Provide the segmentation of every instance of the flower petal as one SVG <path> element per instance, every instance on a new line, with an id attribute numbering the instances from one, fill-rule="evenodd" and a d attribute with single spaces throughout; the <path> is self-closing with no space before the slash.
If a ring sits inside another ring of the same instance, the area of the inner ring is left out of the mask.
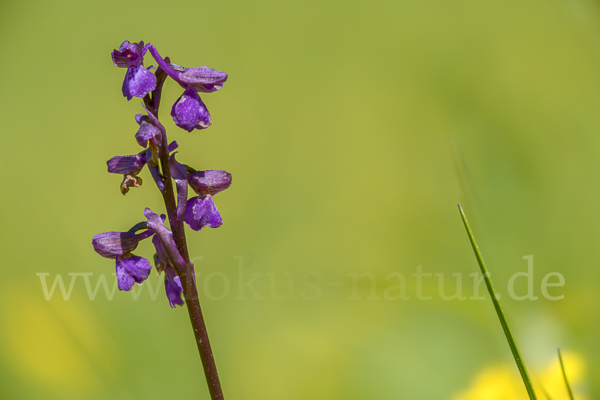
<path id="1" fill-rule="evenodd" d="M 209 112 L 196 91 L 193 87 L 189 87 L 184 93 L 174 104 L 171 113 L 174 121 L 177 126 L 190 132 L 196 129 L 204 129 L 210 126 L 212 122 Z"/>
<path id="2" fill-rule="evenodd" d="M 196 197 L 188 200 L 187 208 L 184 220 L 193 230 L 199 231 L 203 227 L 207 226 L 212 228 L 216 228 L 222 225 L 222 219 L 218 210 L 213 201 L 212 196 L 206 194 L 206 197 Z"/>
<path id="3" fill-rule="evenodd" d="M 116 258 L 116 271 L 119 290 L 130 291 L 134 283 L 140 284 L 147 279 L 152 268 L 148 260 L 142 257 L 136 256 L 132 254 L 121 256 Z"/>
<path id="4" fill-rule="evenodd" d="M 147 69 L 141 65 L 133 65 L 129 67 L 125 77 L 122 89 L 123 95 L 130 101 L 134 97 L 143 97 L 156 88 L 157 79 L 155 75 Z"/>
<path id="5" fill-rule="evenodd" d="M 209 93 L 214 92 L 221 89 L 223 85 L 228 79 L 228 75 L 224 72 L 215 70 L 209 67 L 204 66 L 202 67 L 189 68 L 179 74 L 179 78 L 183 83 L 194 86 L 197 91 Z"/>
<path id="6" fill-rule="evenodd" d="M 131 65 L 141 65 L 142 60 L 141 59 L 142 56 L 139 45 L 136 43 L 131 43 L 128 41 L 124 41 L 120 46 L 119 50 L 113 50 L 112 54 L 112 59 L 115 66 L 122 68 L 127 68 Z"/>
<path id="7" fill-rule="evenodd" d="M 115 258 L 132 252 L 137 246 L 140 238 L 134 233 L 128 232 L 106 232 L 95 235 L 92 242 L 95 251 L 102 256 L 108 258 Z"/>
<path id="8" fill-rule="evenodd" d="M 184 216 L 184 222 L 188 224 L 189 227 L 195 231 L 199 231 L 203 228 L 197 224 L 195 220 L 193 210 L 194 206 L 199 199 L 199 197 L 192 197 L 194 198 L 190 198 L 187 202 L 186 209 Z"/>
<path id="9" fill-rule="evenodd" d="M 211 194 L 209 195 L 214 195 L 230 187 L 232 180 L 232 175 L 226 171 L 218 170 L 209 170 L 205 171 L 195 171 L 194 173 L 188 174 L 188 180 L 190 185 L 197 194 L 202 195 Z"/>
<path id="10" fill-rule="evenodd" d="M 135 174 L 139 173 L 147 162 L 146 157 L 146 151 L 142 151 L 141 153 L 133 155 L 120 156 L 116 156 L 107 161 L 108 171 L 109 173 L 124 174 Z"/>
<path id="11" fill-rule="evenodd" d="M 176 305 L 183 305 L 184 303 L 182 296 L 183 291 L 180 278 L 176 274 L 172 266 L 168 266 L 166 270 L 165 279 L 165 286 L 166 294 L 170 304 L 171 308 L 175 308 Z"/>

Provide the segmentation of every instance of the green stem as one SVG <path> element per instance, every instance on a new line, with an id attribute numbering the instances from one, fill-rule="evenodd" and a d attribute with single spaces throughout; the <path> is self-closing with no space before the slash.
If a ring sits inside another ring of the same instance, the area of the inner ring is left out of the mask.
<path id="1" fill-rule="evenodd" d="M 558 353 L 559 360 L 563 377 L 569 396 L 569 400 L 574 400 L 571 388 L 570 387 L 566 374 L 562 357 L 560 349 L 557 349 Z"/>
<path id="2" fill-rule="evenodd" d="M 495 291 L 488 271 L 485 265 L 482 255 L 469 225 L 462 207 L 458 204 L 459 211 L 468 235 L 487 287 L 488 291 L 490 295 L 497 315 L 520 373 L 528 393 L 530 400 L 537 400 L 532 383 L 523 360 L 519 349 L 507 319 L 499 301 L 500 295 Z"/>

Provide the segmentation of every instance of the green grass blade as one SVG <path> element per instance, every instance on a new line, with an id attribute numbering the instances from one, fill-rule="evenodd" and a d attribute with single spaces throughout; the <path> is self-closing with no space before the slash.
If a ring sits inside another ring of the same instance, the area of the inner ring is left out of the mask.
<path id="1" fill-rule="evenodd" d="M 544 388 L 542 388 L 542 390 L 547 400 L 552 400 L 551 398 L 548 394 Z"/>
<path id="2" fill-rule="evenodd" d="M 562 373 L 563 376 L 570 400 L 574 400 L 573 395 L 568 381 L 567 378 L 565 370 L 561 353 L 560 349 L 558 349 L 558 355 L 561 369 Z"/>
<path id="3" fill-rule="evenodd" d="M 462 207 L 458 204 L 459 211 L 471 243 L 489 293 L 491 297 L 494 307 L 514 358 L 526 388 L 530 399 L 537 400 L 532 383 L 523 360 L 515 339 L 503 310 L 500 304 L 498 295 L 494 288 L 480 251 L 470 227 Z"/>

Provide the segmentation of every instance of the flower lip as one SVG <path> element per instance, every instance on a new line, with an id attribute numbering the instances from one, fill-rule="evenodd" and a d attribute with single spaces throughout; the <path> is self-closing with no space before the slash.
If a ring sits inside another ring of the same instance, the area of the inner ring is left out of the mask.
<path id="1" fill-rule="evenodd" d="M 212 120 L 209 112 L 198 94 L 196 88 L 190 87 L 185 90 L 185 91 L 175 103 L 172 108 L 171 115 L 176 125 L 183 129 L 184 129 L 191 133 L 194 129 L 204 129 L 212 125 Z"/>
<path id="2" fill-rule="evenodd" d="M 184 303 L 182 296 L 183 290 L 180 277 L 176 275 L 173 266 L 167 266 L 165 276 L 165 289 L 171 308 L 175 308 L 176 305 L 183 305 Z"/>
<path id="3" fill-rule="evenodd" d="M 230 187 L 232 180 L 232 175 L 226 171 L 220 170 L 207 170 L 205 171 L 196 171 L 192 173 L 188 173 L 188 181 L 193 190 L 199 195 L 214 195 Z"/>
<path id="4" fill-rule="evenodd" d="M 196 231 L 200 231 L 203 227 L 207 226 L 211 228 L 217 228 L 221 226 L 223 222 L 221 216 L 210 195 L 206 195 L 205 197 L 195 197 L 188 200 L 184 220 L 188 224 L 190 228 Z"/>
<path id="5" fill-rule="evenodd" d="M 134 283 L 140 284 L 147 279 L 152 269 L 152 268 L 148 260 L 142 257 L 136 256 L 132 254 L 128 254 L 123 256 L 117 257 L 116 262 L 116 271 L 119 290 L 129 291 L 133 287 Z"/>

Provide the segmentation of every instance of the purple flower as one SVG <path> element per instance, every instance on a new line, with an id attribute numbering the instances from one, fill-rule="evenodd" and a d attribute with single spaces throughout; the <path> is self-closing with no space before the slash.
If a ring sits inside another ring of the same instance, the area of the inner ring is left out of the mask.
<path id="1" fill-rule="evenodd" d="M 185 68 L 176 64 L 168 63 L 162 58 L 153 45 L 149 45 L 148 49 L 159 65 L 161 69 L 182 86 L 185 90 L 183 94 L 175 103 L 171 112 L 173 119 L 177 126 L 190 132 L 196 129 L 204 129 L 212 124 L 210 114 L 197 92 L 209 93 L 220 90 L 228 77 L 226 73 L 207 67 Z"/>
<path id="2" fill-rule="evenodd" d="M 146 164 L 151 155 L 147 150 L 146 150 L 134 155 L 116 156 L 107 161 L 108 171 L 110 173 L 123 174 L 124 177 L 120 187 L 121 192 L 124 196 L 128 192 L 130 187 L 140 187 L 143 182 L 141 178 L 138 175 Z"/>
<path id="3" fill-rule="evenodd" d="M 148 147 L 148 141 L 152 142 L 156 145 L 160 141 L 161 135 L 160 130 L 150 122 L 150 120 L 148 116 L 141 114 L 136 114 L 136 120 L 140 126 L 138 131 L 135 136 L 138 144 L 144 148 Z"/>
<path id="4" fill-rule="evenodd" d="M 106 232 L 94 236 L 92 243 L 95 251 L 103 257 L 116 260 L 116 270 L 119 290 L 130 291 L 134 283 L 141 284 L 149 275 L 152 268 L 148 260 L 142 257 L 135 256 L 131 253 L 137 246 L 140 240 L 146 239 L 154 234 L 152 230 L 147 230 L 139 234 L 134 234 L 136 227 L 127 232 Z"/>
<path id="5" fill-rule="evenodd" d="M 188 183 L 199 196 L 190 198 L 187 202 L 184 220 L 193 230 L 198 231 L 207 226 L 212 228 L 216 228 L 222 225 L 222 219 L 218 210 L 213 200 L 212 196 L 226 189 L 231 185 L 232 179 L 231 174 L 225 171 L 215 170 L 209 170 L 207 171 L 196 171 L 192 173 L 188 173 Z"/>
<path id="6" fill-rule="evenodd" d="M 156 255 L 155 253 L 154 258 L 156 269 L 160 272 L 165 271 L 165 291 L 171 307 L 173 308 L 177 305 L 183 305 L 184 303 L 182 296 L 183 290 L 180 278 L 176 273 L 173 266 L 169 262 L 168 256 L 164 250 L 158 236 L 154 236 L 152 241 L 156 249 Z"/>
<path id="7" fill-rule="evenodd" d="M 109 173 L 122 174 L 138 174 L 143 168 L 151 157 L 151 153 L 147 150 L 144 150 L 137 154 L 121 156 L 116 156 L 107 161 L 108 171 Z M 177 149 L 178 145 L 175 140 L 168 145 L 168 151 L 171 152 Z"/>
<path id="8" fill-rule="evenodd" d="M 113 50 L 112 55 L 113 63 L 118 67 L 123 68 L 127 68 L 127 72 L 123 84 L 122 91 L 124 96 L 130 101 L 133 97 L 144 97 L 156 88 L 157 81 L 156 76 L 143 66 L 143 57 L 147 50 L 150 44 L 144 46 L 144 42 L 132 43 L 128 41 L 124 41 L 118 50 Z"/>
<path id="9" fill-rule="evenodd" d="M 120 187 L 121 191 L 124 195 L 128 192 L 130 187 L 140 187 L 142 183 L 142 179 L 138 176 L 137 176 L 152 157 L 151 149 L 147 149 L 135 155 L 116 156 L 107 161 L 108 173 L 123 174 L 124 178 Z M 170 153 L 178 147 L 177 141 L 172 141 L 167 148 Z M 145 131 L 150 133 L 148 140 L 152 139 L 155 132 L 150 127 L 144 127 Z M 160 179 L 155 166 L 151 168 L 151 174 L 156 175 L 156 179 Z M 154 128 L 154 126 L 148 123 L 143 121 L 141 125 L 146 124 Z M 139 130 L 143 130 L 141 126 Z M 160 131 L 158 131 L 158 135 L 160 135 Z"/>

